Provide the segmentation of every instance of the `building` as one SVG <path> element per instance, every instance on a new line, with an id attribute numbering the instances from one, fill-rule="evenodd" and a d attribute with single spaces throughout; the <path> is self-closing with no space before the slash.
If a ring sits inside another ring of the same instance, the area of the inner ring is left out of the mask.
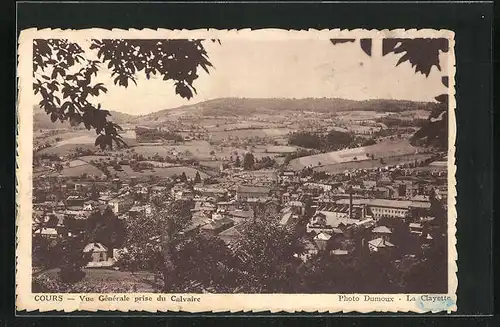
<path id="1" fill-rule="evenodd" d="M 368 244 L 370 252 L 379 252 L 386 251 L 392 248 L 394 248 L 394 244 L 391 243 L 383 238 L 377 238 L 368 242 Z"/>
<path id="2" fill-rule="evenodd" d="M 133 204 L 134 203 L 132 199 L 128 198 L 116 198 L 109 201 L 108 204 L 112 209 L 113 213 L 116 215 L 120 215 L 127 212 L 132 208 Z"/>
<path id="3" fill-rule="evenodd" d="M 328 243 L 331 238 L 331 235 L 324 232 L 321 232 L 315 236 L 314 239 L 315 242 L 319 250 L 326 250 Z"/>
<path id="4" fill-rule="evenodd" d="M 409 229 L 410 233 L 419 236 L 421 236 L 423 232 L 423 225 L 419 223 L 410 223 L 409 225 Z"/>
<path id="5" fill-rule="evenodd" d="M 201 226 L 201 231 L 203 232 L 214 236 L 227 229 L 233 226 L 234 226 L 234 221 L 228 218 L 221 218 L 219 219 L 214 219 L 210 220 L 206 225 Z"/>
<path id="6" fill-rule="evenodd" d="M 228 212 L 236 209 L 236 201 L 232 200 L 230 201 L 223 201 L 217 202 L 217 211 L 220 212 Z"/>
<path id="7" fill-rule="evenodd" d="M 265 198 L 271 195 L 271 190 L 269 187 L 257 186 L 239 186 L 237 189 L 236 196 L 236 200 L 241 201 L 245 201 L 249 199 L 250 198 Z"/>
<path id="8" fill-rule="evenodd" d="M 325 232 L 331 234 L 334 229 L 345 229 L 352 225 L 354 225 L 360 220 L 356 219 L 352 219 L 348 218 L 348 214 L 341 212 L 317 211 L 306 226 L 306 230 L 308 233 L 313 232 L 318 233 Z"/>
<path id="9" fill-rule="evenodd" d="M 229 228 L 220 232 L 217 236 L 222 240 L 228 245 L 232 245 L 233 244 L 241 237 L 241 233 L 238 231 L 237 226 L 233 226 Z"/>
<path id="10" fill-rule="evenodd" d="M 155 195 L 159 196 L 162 195 L 167 194 L 168 190 L 169 189 L 165 186 L 155 186 L 151 187 L 151 195 Z"/>
<path id="11" fill-rule="evenodd" d="M 372 232 L 375 238 L 382 238 L 389 241 L 392 234 L 392 232 L 388 227 L 384 226 L 378 226 L 373 229 Z"/>
<path id="12" fill-rule="evenodd" d="M 66 206 L 73 206 L 71 207 L 79 206 L 83 206 L 84 203 L 87 199 L 81 196 L 71 195 L 72 196 L 68 196 L 66 200 Z"/>
<path id="13" fill-rule="evenodd" d="M 58 236 L 58 232 L 56 228 L 49 228 L 43 227 L 43 228 L 36 229 L 34 233 L 35 235 L 39 235 L 45 238 L 57 238 Z"/>
<path id="14" fill-rule="evenodd" d="M 87 265 L 88 268 L 95 268 L 108 267 L 113 266 L 115 262 L 112 257 L 113 256 L 108 256 L 108 250 L 105 246 L 100 243 L 89 243 L 84 247 L 83 252 L 90 256 L 90 260 Z"/>
<path id="15" fill-rule="evenodd" d="M 401 200 L 379 199 L 353 199 L 353 205 L 356 206 L 366 205 L 375 219 L 385 217 L 405 219 L 409 213 L 416 211 L 421 214 L 426 213 L 430 208 L 430 202 L 421 201 Z M 338 204 L 347 204 L 349 200 L 347 199 L 341 199 L 336 202 Z"/>
<path id="16" fill-rule="evenodd" d="M 212 197 L 218 199 L 225 198 L 223 197 L 227 196 L 228 190 L 224 188 L 219 187 L 215 187 L 199 185 L 195 185 L 193 189 L 196 193 L 197 192 L 203 196 Z"/>

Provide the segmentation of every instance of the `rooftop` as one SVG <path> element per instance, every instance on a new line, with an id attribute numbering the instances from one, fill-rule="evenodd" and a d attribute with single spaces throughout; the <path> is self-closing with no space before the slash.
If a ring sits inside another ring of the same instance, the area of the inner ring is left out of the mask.
<path id="1" fill-rule="evenodd" d="M 395 246 L 391 243 L 381 238 L 377 238 L 375 239 L 368 242 L 368 243 L 373 246 L 379 248 L 389 247 L 393 247 Z"/>
<path id="2" fill-rule="evenodd" d="M 251 193 L 264 193 L 266 194 L 270 192 L 271 190 L 271 189 L 267 187 L 257 186 L 239 186 L 237 190 L 238 192 Z"/>
<path id="3" fill-rule="evenodd" d="M 392 234 L 392 231 L 388 228 L 385 226 L 379 226 L 375 228 L 371 231 L 374 233 L 375 233 Z"/>
<path id="4" fill-rule="evenodd" d="M 372 206 L 385 207 L 392 208 L 407 209 L 411 207 L 418 208 L 430 208 L 430 202 L 415 201 L 407 200 L 402 200 L 380 199 L 353 199 L 353 205 L 362 205 L 364 204 Z M 341 199 L 336 202 L 339 204 L 349 204 L 349 199 Z"/>

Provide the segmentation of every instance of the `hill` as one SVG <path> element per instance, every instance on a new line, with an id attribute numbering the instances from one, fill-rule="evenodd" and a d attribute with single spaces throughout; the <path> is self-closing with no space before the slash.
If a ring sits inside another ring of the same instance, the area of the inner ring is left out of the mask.
<path id="1" fill-rule="evenodd" d="M 36 104 L 33 109 L 33 120 L 34 130 L 47 129 L 62 129 L 71 127 L 69 122 L 59 122 L 61 121 L 52 122 L 49 115 L 41 108 Z M 124 124 L 133 122 L 136 117 L 131 115 L 114 111 L 110 111 L 111 116 L 110 120 L 118 124 Z M 79 128 L 83 128 L 81 125 Z M 72 129 L 76 129 L 73 126 Z"/>
<path id="2" fill-rule="evenodd" d="M 428 102 L 418 102 L 403 100 L 377 99 L 361 101 L 352 100 L 337 98 L 312 98 L 296 99 L 274 98 L 221 98 L 210 100 L 191 105 L 187 105 L 171 109 L 167 109 L 139 117 L 136 119 L 141 122 L 156 121 L 165 119 L 169 117 L 174 117 L 192 114 L 204 116 L 249 116 L 257 114 L 269 114 L 274 115 L 279 112 L 288 111 L 305 111 L 322 113 L 326 113 L 344 111 L 367 111 L 390 112 L 396 112 L 416 110 L 423 110 L 430 111 L 435 108 L 436 104 Z"/>

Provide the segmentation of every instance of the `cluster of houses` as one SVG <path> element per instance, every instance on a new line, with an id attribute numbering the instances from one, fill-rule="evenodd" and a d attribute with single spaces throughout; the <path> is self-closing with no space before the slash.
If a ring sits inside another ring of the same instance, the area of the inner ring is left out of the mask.
<path id="1" fill-rule="evenodd" d="M 300 231 L 307 245 L 307 252 L 301 257 L 305 260 L 318 251 L 327 250 L 336 255 L 350 255 L 361 244 L 371 252 L 391 252 L 400 245 L 393 237 L 396 228 L 388 221 L 402 222 L 409 233 L 424 244 L 434 239 L 426 223 L 432 220 L 430 196 L 438 193 L 446 195 L 446 183 L 431 173 L 380 171 L 359 171 L 320 178 L 309 175 L 303 176 L 301 172 L 266 169 L 256 171 L 226 170 L 209 183 L 201 182 L 173 180 L 150 183 L 145 182 L 113 180 L 108 182 L 71 183 L 67 180 L 52 180 L 37 181 L 34 192 L 46 194 L 42 199 L 34 198 L 34 235 L 47 238 L 63 237 L 68 235 L 67 217 L 77 221 L 84 221 L 96 210 L 110 208 L 117 217 L 126 221 L 140 215 L 153 216 L 152 201 L 157 197 L 162 199 L 166 205 L 175 200 L 188 200 L 191 204 L 191 222 L 181 233 L 187 234 L 200 232 L 219 237 L 230 246 L 241 236 L 240 227 L 246 222 L 258 219 L 263 215 L 274 216 L 282 226 Z M 92 257 L 87 267 L 112 267 L 119 256 L 118 252 L 111 253 L 103 244 L 91 243 L 83 249 Z"/>

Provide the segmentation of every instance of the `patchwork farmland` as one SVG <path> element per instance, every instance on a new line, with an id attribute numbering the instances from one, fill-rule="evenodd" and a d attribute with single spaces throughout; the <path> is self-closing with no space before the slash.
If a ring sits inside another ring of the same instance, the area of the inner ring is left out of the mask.
<path id="1" fill-rule="evenodd" d="M 383 166 L 384 164 L 380 162 L 380 158 L 387 162 L 387 158 L 391 158 L 405 156 L 413 156 L 419 154 L 423 149 L 413 146 L 406 140 L 385 140 L 374 145 L 342 150 L 297 158 L 290 161 L 289 167 L 294 170 L 300 170 L 308 167 L 312 168 L 326 166 L 331 167 L 335 165 L 340 165 L 339 167 L 347 166 L 341 164 L 349 163 L 352 164 L 356 162 L 365 162 L 362 164 L 366 168 L 372 167 L 377 162 Z"/>

